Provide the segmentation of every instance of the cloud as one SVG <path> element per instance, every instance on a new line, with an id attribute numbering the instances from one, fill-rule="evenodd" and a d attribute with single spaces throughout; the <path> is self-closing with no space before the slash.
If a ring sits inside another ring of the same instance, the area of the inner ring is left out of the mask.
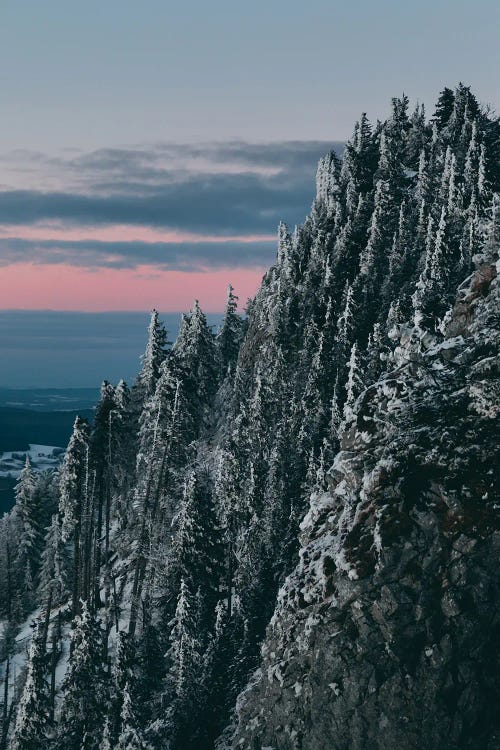
<path id="1" fill-rule="evenodd" d="M 164 270 L 173 270 L 193 272 L 209 269 L 228 268 L 262 268 L 267 266 L 273 261 L 275 253 L 275 243 L 267 241 L 251 242 L 224 241 L 218 242 L 136 242 L 62 241 L 40 241 L 15 238 L 2 238 L 0 242 L 0 265 L 11 265 L 16 263 L 53 264 L 71 265 L 77 267 L 94 268 L 132 269 L 145 265 Z"/>
<path id="2" fill-rule="evenodd" d="M 185 144 L 160 143 L 119 148 L 105 148 L 87 153 L 68 151 L 54 155 L 20 151 L 0 156 L 0 162 L 6 183 L 0 191 L 0 225 L 19 226 L 19 234 L 0 241 L 0 265 L 30 259 L 34 262 L 66 262 L 77 266 L 97 264 L 118 267 L 132 267 L 139 263 L 152 263 L 163 268 L 198 268 L 205 263 L 217 266 L 229 263 L 249 267 L 266 264 L 273 258 L 269 243 L 255 242 L 251 245 L 221 243 L 218 247 L 201 242 L 162 243 L 74 241 L 69 237 L 51 241 L 27 241 L 21 229 L 54 222 L 68 230 L 105 227 L 119 225 L 218 237 L 265 235 L 274 234 L 280 219 L 292 226 L 304 220 L 314 196 L 314 176 L 318 159 L 333 146 L 340 152 L 342 145 L 316 141 L 296 141 L 258 144 L 234 141 L 225 143 Z"/>
<path id="3" fill-rule="evenodd" d="M 85 225 L 118 224 L 142 225 L 200 232 L 209 231 L 222 235 L 241 231 L 254 232 L 273 231 L 280 219 L 299 222 L 305 215 L 312 198 L 311 186 L 301 181 L 284 181 L 272 176 L 269 180 L 251 173 L 190 176 L 172 183 L 160 186 L 144 195 L 140 186 L 126 194 L 97 195 L 62 192 L 45 192 L 29 190 L 5 191 L 0 193 L 0 223 L 30 224 L 46 220 L 66 222 Z"/>

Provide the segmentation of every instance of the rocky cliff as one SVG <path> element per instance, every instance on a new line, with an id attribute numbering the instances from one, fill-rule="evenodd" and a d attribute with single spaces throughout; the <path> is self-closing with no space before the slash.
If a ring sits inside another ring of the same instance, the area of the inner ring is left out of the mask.
<path id="1" fill-rule="evenodd" d="M 479 267 L 458 292 L 456 304 L 446 320 L 446 337 L 437 345 L 421 339 L 415 331 L 398 331 L 400 342 L 394 367 L 358 398 L 339 453 L 329 473 L 329 491 L 312 497 L 310 510 L 302 524 L 300 562 L 282 588 L 263 649 L 262 665 L 238 701 L 236 724 L 224 741 L 227 748 L 282 750 L 452 749 L 489 750 L 500 747 L 496 646 L 498 634 L 498 478 L 494 469 L 498 437 L 499 389 L 498 384 L 499 288 L 497 270 L 491 259 Z"/>

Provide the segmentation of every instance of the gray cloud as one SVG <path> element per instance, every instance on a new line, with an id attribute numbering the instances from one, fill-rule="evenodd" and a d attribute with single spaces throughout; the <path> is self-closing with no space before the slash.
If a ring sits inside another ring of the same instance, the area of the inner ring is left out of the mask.
<path id="1" fill-rule="evenodd" d="M 231 141 L 223 143 L 203 143 L 199 144 L 185 143 L 158 143 L 151 146 L 124 148 L 104 148 L 63 161 L 68 167 L 74 166 L 91 172 L 102 171 L 114 171 L 143 174 L 147 175 L 150 169 L 152 175 L 163 172 L 159 165 L 163 164 L 170 168 L 184 168 L 198 159 L 214 166 L 237 164 L 253 169 L 270 167 L 282 171 L 297 171 L 314 169 L 319 157 L 332 148 L 339 152 L 343 149 L 343 144 L 339 142 L 315 141 L 295 141 L 260 143 L 252 143 L 241 141 Z"/>
<path id="2" fill-rule="evenodd" d="M 269 265 L 273 261 L 275 250 L 275 242 L 194 242 L 168 243 L 77 241 L 35 241 L 17 238 L 0 239 L 0 266 L 20 262 L 51 264 L 69 264 L 80 267 L 97 268 L 133 269 L 142 264 L 150 265 L 163 270 L 179 270 L 191 272 L 208 268 L 213 269 L 227 267 L 257 268 Z"/>
<path id="3" fill-rule="evenodd" d="M 141 186 L 111 195 L 98 195 L 63 192 L 19 191 L 5 191 L 0 193 L 0 223 L 30 224 L 45 220 L 68 222 L 75 224 L 94 225 L 124 223 L 202 232 L 211 231 L 222 235 L 237 232 L 273 232 L 279 219 L 295 222 L 302 220 L 311 201 L 311 185 L 297 180 L 284 181 L 275 177 L 265 178 L 251 174 L 194 175 L 143 193 Z"/>
<path id="4" fill-rule="evenodd" d="M 106 148 L 88 153 L 70 152 L 54 156 L 31 152 L 16 152 L 0 157 L 11 183 L 0 191 L 0 223 L 30 225 L 40 222 L 54 222 L 73 227 L 97 227 L 115 224 L 138 225 L 196 233 L 209 233 L 216 236 L 266 234 L 274 233 L 280 219 L 292 225 L 303 221 L 314 195 L 314 176 L 318 159 L 333 146 L 340 152 L 342 145 L 315 141 L 256 144 L 235 141 L 226 143 L 186 144 L 161 143 L 127 148 Z M 206 247 L 199 243 L 176 245 L 137 243 L 111 243 L 29 242 L 13 238 L 0 243 L 0 264 L 20 256 L 46 262 L 62 262 L 58 257 L 77 265 L 110 263 L 110 253 L 116 254 L 121 264 L 154 262 L 163 267 L 189 267 L 189 253 L 194 267 L 201 263 L 226 264 L 229 258 L 237 265 L 261 265 L 270 261 L 269 247 L 259 245 Z"/>

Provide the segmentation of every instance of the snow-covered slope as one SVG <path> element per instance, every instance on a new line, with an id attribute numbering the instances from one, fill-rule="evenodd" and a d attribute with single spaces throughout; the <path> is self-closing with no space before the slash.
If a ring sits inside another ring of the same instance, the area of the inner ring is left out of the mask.
<path id="1" fill-rule="evenodd" d="M 498 431 L 494 424 L 500 410 L 500 391 L 498 381 L 500 330 L 500 286 L 496 266 L 487 262 L 467 281 L 447 322 L 447 339 L 420 355 L 416 346 L 406 348 L 406 364 L 387 374 L 359 396 L 339 454 L 329 472 L 329 491 L 312 497 L 310 510 L 301 526 L 300 562 L 279 593 L 278 602 L 263 648 L 263 663 L 238 701 L 237 726 L 220 747 L 242 748 L 268 747 L 277 750 L 338 750 L 419 748 L 447 750 L 473 748 L 492 750 L 500 746 L 495 700 L 498 672 L 496 633 L 499 625 L 497 564 L 500 545 L 498 521 Z"/>

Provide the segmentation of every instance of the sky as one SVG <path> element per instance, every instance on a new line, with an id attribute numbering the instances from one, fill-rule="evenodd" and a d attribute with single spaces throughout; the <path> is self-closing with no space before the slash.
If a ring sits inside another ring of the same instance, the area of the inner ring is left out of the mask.
<path id="1" fill-rule="evenodd" d="M 146 310 L 156 306 L 169 311 L 187 309 L 196 295 L 207 310 L 220 311 L 229 280 L 244 299 L 254 293 L 264 270 L 274 259 L 276 227 L 281 218 L 292 225 L 303 220 L 313 199 L 315 166 L 320 155 L 349 136 L 355 120 L 363 110 L 374 120 L 387 114 L 391 96 L 405 92 L 431 107 L 441 87 L 463 81 L 472 86 L 481 101 L 498 104 L 500 4 L 495 0 L 421 0 L 414 4 L 391 0 L 282 0 L 243 2 L 207 0 L 87 0 L 82 4 L 65 0 L 1 0 L 0 5 L 0 71 L 2 98 L 0 125 L 0 307 L 13 309 Z"/>
<path id="2" fill-rule="evenodd" d="M 422 0 L 412 3 L 390 0 L 255 0 L 251 3 L 222 0 L 89 0 L 79 3 L 66 0 L 0 0 L 0 309 L 96 312 L 161 310 L 165 313 L 189 309 L 195 296 L 208 313 L 221 311 L 229 281 L 243 301 L 254 294 L 265 270 L 275 257 L 277 224 L 282 219 L 291 226 L 304 220 L 314 196 L 314 177 L 318 158 L 333 147 L 340 150 L 362 110 L 374 121 L 388 114 L 391 97 L 406 91 L 412 102 L 424 102 L 430 114 L 439 90 L 462 81 L 471 86 L 480 101 L 499 109 L 500 5 L 497 0 Z"/>

